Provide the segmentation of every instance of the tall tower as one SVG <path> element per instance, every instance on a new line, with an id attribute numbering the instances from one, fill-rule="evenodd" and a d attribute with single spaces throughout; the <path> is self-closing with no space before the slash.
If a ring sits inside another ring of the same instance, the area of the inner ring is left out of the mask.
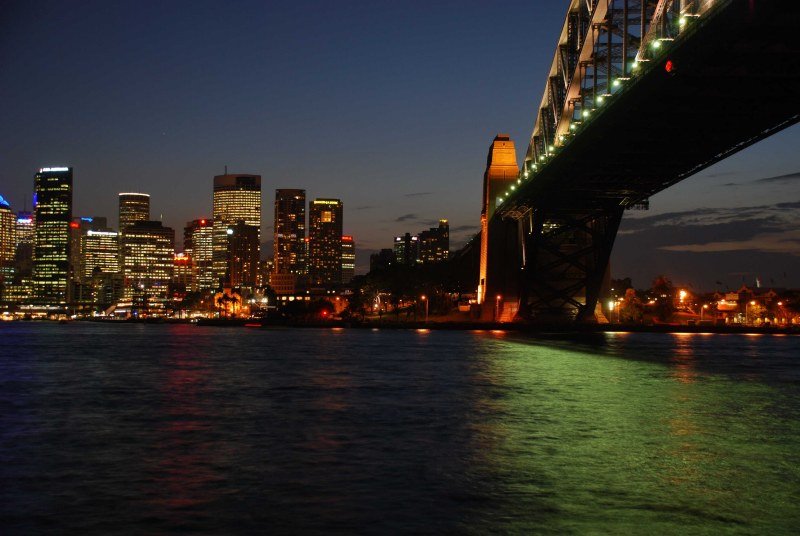
<path id="1" fill-rule="evenodd" d="M 355 244 L 353 236 L 347 235 L 342 236 L 342 283 L 345 284 L 350 283 L 355 274 Z"/>
<path id="2" fill-rule="evenodd" d="M 306 234 L 306 212 L 305 208 L 306 198 L 305 189 L 276 189 L 275 198 L 273 251 L 274 255 L 274 272 L 282 274 L 306 274 L 305 242 Z"/>
<path id="3" fill-rule="evenodd" d="M 477 295 L 478 303 L 483 303 L 486 296 L 489 256 L 489 229 L 488 224 L 496 209 L 498 197 L 518 178 L 519 172 L 514 143 L 507 134 L 498 134 L 494 139 L 489 149 L 483 184 L 483 199 L 481 217 L 481 239 L 480 276 Z"/>
<path id="4" fill-rule="evenodd" d="M 256 287 L 259 261 L 259 234 L 257 228 L 240 222 L 227 228 L 228 244 L 228 258 L 226 278 L 226 285 L 239 288 L 246 288 L 252 291 Z"/>
<path id="5" fill-rule="evenodd" d="M 73 170 L 69 167 L 51 167 L 40 169 L 34 177 L 35 242 L 33 260 L 33 298 L 36 303 L 44 305 L 66 305 L 69 268 L 69 257 L 70 225 L 72 214 L 72 196 Z"/>
<path id="6" fill-rule="evenodd" d="M 212 234 L 213 230 L 212 219 L 197 219 L 187 223 L 184 232 L 184 251 L 190 258 L 195 274 L 196 283 L 199 290 L 217 289 L 219 282 L 214 279 L 213 264 Z"/>
<path id="7" fill-rule="evenodd" d="M 16 248 L 16 218 L 14 214 L 11 210 L 10 204 L 0 195 L 0 301 L 3 301 L 3 290 L 5 285 L 10 283 L 14 275 L 15 256 Z"/>
<path id="8" fill-rule="evenodd" d="M 248 174 L 227 174 L 214 177 L 213 188 L 213 232 L 212 243 L 213 271 L 215 279 L 218 284 L 224 282 L 228 269 L 228 228 L 240 222 L 256 228 L 260 244 L 261 210 L 261 176 Z"/>
<path id="9" fill-rule="evenodd" d="M 163 226 L 160 221 L 140 221 L 123 229 L 121 233 L 122 267 L 124 278 L 124 298 L 133 302 L 135 308 L 163 309 L 169 298 L 169 287 L 173 277 L 174 265 L 174 230 Z"/>
<path id="10" fill-rule="evenodd" d="M 342 280 L 342 252 L 343 206 L 341 201 L 337 199 L 316 199 L 309 206 L 309 277 L 312 284 L 322 285 L 339 284 Z"/>
<path id="11" fill-rule="evenodd" d="M 150 220 L 150 195 L 143 193 L 119 193 L 119 231 L 139 221 L 146 221 Z"/>

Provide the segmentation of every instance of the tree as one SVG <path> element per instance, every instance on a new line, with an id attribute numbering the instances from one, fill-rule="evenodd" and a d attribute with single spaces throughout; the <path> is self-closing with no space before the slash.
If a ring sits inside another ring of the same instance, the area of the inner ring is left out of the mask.
<path id="1" fill-rule="evenodd" d="M 653 280 L 651 291 L 655 301 L 654 310 L 655 317 L 662 321 L 666 321 L 670 319 L 675 310 L 674 303 L 674 288 L 672 282 L 666 276 L 660 275 Z"/>

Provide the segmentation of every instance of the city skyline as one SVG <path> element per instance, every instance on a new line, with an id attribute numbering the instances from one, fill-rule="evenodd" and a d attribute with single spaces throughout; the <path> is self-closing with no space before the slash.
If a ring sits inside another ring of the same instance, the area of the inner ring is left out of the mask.
<path id="1" fill-rule="evenodd" d="M 447 6 L 337 8 L 317 4 L 266 7 L 244 1 L 221 14 L 209 3 L 169 5 L 156 17 L 148 6 L 134 13 L 117 6 L 95 9 L 44 3 L 35 9 L 19 5 L 12 7 L 16 20 L 0 50 L 5 66 L 1 91 L 7 102 L 26 102 L 27 106 L 12 106 L 0 142 L 10 150 L 1 156 L 0 191 L 16 211 L 30 209 L 30 175 L 36 168 L 66 164 L 75 168 L 74 214 L 105 214 L 111 220 L 118 191 L 145 191 L 153 195 L 152 217 L 177 230 L 190 220 L 211 216 L 206 181 L 225 168 L 264 176 L 264 189 L 304 188 L 308 198 L 336 196 L 351 206 L 343 232 L 358 237 L 360 271 L 366 270 L 366 253 L 390 246 L 390 237 L 429 227 L 442 217 L 450 219 L 453 250 L 479 230 L 480 196 L 485 147 L 497 133 L 506 132 L 516 141 L 518 163 L 525 151 L 554 39 L 564 14 L 561 2 L 509 3 L 502 11 L 479 5 L 464 6 L 455 17 Z M 632 275 L 637 286 L 645 288 L 656 273 L 664 272 L 681 282 L 707 288 L 719 280 L 730 286 L 756 278 L 789 286 L 800 286 L 800 249 L 790 221 L 798 216 L 796 188 L 800 159 L 794 148 L 800 143 L 800 130 L 795 126 L 734 156 L 651 198 L 651 211 L 625 214 L 612 257 L 612 270 L 616 276 Z M 197 37 L 211 33 L 220 15 L 244 30 L 240 39 L 205 44 Z M 55 115 L 80 136 L 65 136 L 36 127 Z M 262 244 L 271 236 L 271 199 L 263 194 Z M 41 72 L 70 81 L 55 91 L 34 83 Z M 334 9 L 348 11 L 345 24 L 333 29 L 325 23 Z M 302 37 L 289 22 L 302 15 L 309 23 Z M 530 21 L 528 32 L 507 31 L 521 19 Z M 45 51 L 69 30 L 69 39 L 59 39 L 59 58 Z M 487 80 L 485 72 L 506 72 L 502 83 Z M 88 64 L 82 59 L 87 49 L 98 56 L 98 64 Z M 243 73 L 249 84 L 222 83 Z M 105 39 L 106 26 L 115 28 L 119 38 Z M 282 59 L 285 46 L 292 46 L 292 63 Z M 156 32 L 146 44 L 138 36 L 144 30 Z M 136 59 L 127 65 L 111 61 L 118 56 Z M 684 233 L 686 220 L 693 222 L 690 236 Z M 746 226 L 737 221 L 737 212 L 750 221 Z M 153 20 L 168 24 L 166 34 Z"/>

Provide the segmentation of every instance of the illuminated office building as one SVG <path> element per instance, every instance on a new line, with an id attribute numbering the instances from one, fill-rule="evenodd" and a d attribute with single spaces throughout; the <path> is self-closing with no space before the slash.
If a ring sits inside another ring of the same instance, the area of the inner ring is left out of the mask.
<path id="1" fill-rule="evenodd" d="M 410 265 L 414 265 L 418 262 L 419 246 L 419 240 L 418 236 L 413 236 L 409 233 L 405 233 L 405 235 L 395 237 L 394 242 L 394 246 L 395 262 L 399 264 Z"/>
<path id="2" fill-rule="evenodd" d="M 99 224 L 104 222 L 105 218 L 95 218 L 96 225 L 89 229 L 82 235 L 80 245 L 81 253 L 76 301 L 80 303 L 106 307 L 120 300 L 123 296 L 123 280 L 120 263 L 120 254 L 119 233 Z"/>
<path id="3" fill-rule="evenodd" d="M 353 237 L 347 235 L 342 237 L 341 278 L 341 282 L 344 284 L 350 283 L 355 274 L 355 245 Z"/>
<path id="4" fill-rule="evenodd" d="M 184 252 L 190 257 L 195 273 L 194 277 L 197 290 L 201 291 L 215 289 L 219 286 L 219 281 L 215 279 L 213 268 L 213 222 L 209 219 L 197 219 L 187 223 L 184 232 Z"/>
<path id="5" fill-rule="evenodd" d="M 120 273 L 119 246 L 119 233 L 108 228 L 102 229 L 90 229 L 86 231 L 81 240 L 81 257 L 79 275 L 80 281 L 86 283 L 92 281 L 93 277 L 99 273 Z"/>
<path id="6" fill-rule="evenodd" d="M 12 283 L 14 273 L 16 246 L 16 217 L 12 211 L 9 203 L 0 195 L 0 300 L 4 299 L 4 287 Z"/>
<path id="7" fill-rule="evenodd" d="M 66 167 L 41 168 L 34 178 L 34 191 L 35 235 L 33 261 L 33 299 L 37 304 L 54 306 L 65 305 L 67 300 L 69 268 L 69 232 L 72 215 L 72 187 L 73 175 L 72 168 Z"/>
<path id="8" fill-rule="evenodd" d="M 274 264 L 274 269 L 276 273 L 306 274 L 306 227 L 305 190 L 299 189 L 276 189 L 275 200 L 273 252 Z"/>
<path id="9" fill-rule="evenodd" d="M 32 271 L 32 264 L 35 235 L 34 217 L 32 212 L 21 211 L 17 213 L 16 226 L 15 277 L 31 279 Z"/>
<path id="10" fill-rule="evenodd" d="M 443 218 L 439 223 L 438 227 L 432 228 L 419 234 L 419 252 L 418 259 L 420 263 L 427 264 L 439 262 L 449 259 L 449 222 Z"/>
<path id="11" fill-rule="evenodd" d="M 258 228 L 247 224 L 242 221 L 234 225 L 229 226 L 227 230 L 228 239 L 227 270 L 225 280 L 225 287 L 254 289 L 256 287 L 259 263 L 259 235 Z"/>
<path id="12" fill-rule="evenodd" d="M 196 270 L 190 256 L 185 253 L 175 253 L 173 264 L 173 288 L 174 294 L 179 294 L 183 296 L 188 292 L 192 292 L 197 290 L 196 275 Z"/>
<path id="13" fill-rule="evenodd" d="M 317 285 L 340 284 L 342 279 L 342 230 L 343 206 L 341 201 L 337 199 L 316 199 L 309 205 L 309 255 L 308 272 L 311 283 Z"/>
<path id="14" fill-rule="evenodd" d="M 119 231 L 137 222 L 150 220 L 150 195 L 143 193 L 119 193 Z"/>
<path id="15" fill-rule="evenodd" d="M 76 283 L 81 283 L 88 280 L 84 275 L 85 270 L 84 266 L 85 252 L 83 246 L 84 240 L 88 231 L 112 231 L 108 228 L 106 218 L 102 217 L 74 217 L 70 223 L 70 228 L 69 232 L 70 238 L 69 256 L 70 260 L 70 281 Z"/>
<path id="16" fill-rule="evenodd" d="M 174 230 L 163 226 L 160 221 L 139 221 L 121 230 L 122 267 L 124 278 L 124 300 L 145 305 L 149 308 L 162 308 L 169 298 L 169 291 L 174 269 Z"/>
<path id="17" fill-rule="evenodd" d="M 228 272 L 228 230 L 230 226 L 236 225 L 240 222 L 255 228 L 260 244 L 261 208 L 261 175 L 239 174 L 227 174 L 214 177 L 213 188 L 213 222 L 212 253 L 213 271 L 215 279 L 218 284 L 223 282 Z M 260 253 L 257 247 L 256 254 Z"/>

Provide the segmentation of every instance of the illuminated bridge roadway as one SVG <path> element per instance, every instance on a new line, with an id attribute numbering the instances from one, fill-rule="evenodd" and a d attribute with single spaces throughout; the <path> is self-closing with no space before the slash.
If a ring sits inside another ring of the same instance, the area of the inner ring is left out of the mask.
<path id="1" fill-rule="evenodd" d="M 797 122 L 800 116 L 800 0 L 571 0 L 537 115 L 531 139 L 522 167 L 518 169 L 512 141 L 498 136 L 490 150 L 484 184 L 484 204 L 481 235 L 464 250 L 462 257 L 480 258 L 479 298 L 486 318 L 502 308 L 506 318 L 591 321 L 623 210 L 645 204 L 649 197 L 744 148 Z"/>

